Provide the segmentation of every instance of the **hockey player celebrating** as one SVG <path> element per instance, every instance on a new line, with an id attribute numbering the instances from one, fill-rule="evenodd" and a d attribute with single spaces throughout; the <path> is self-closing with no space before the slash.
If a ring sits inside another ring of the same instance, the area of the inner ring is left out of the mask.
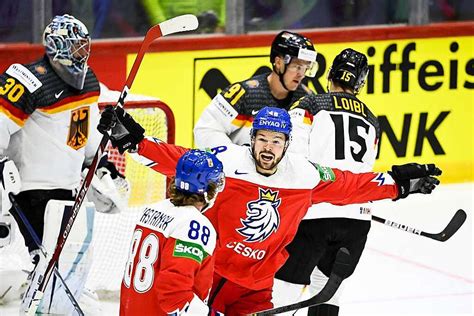
<path id="1" fill-rule="evenodd" d="M 271 302 L 273 279 L 276 272 L 286 260 L 288 255 L 284 247 L 292 241 L 299 224 L 311 204 L 326 202 L 337 204 L 362 203 L 373 200 L 406 198 L 411 193 L 430 193 L 440 181 L 432 176 L 442 173 L 433 165 L 413 165 L 394 166 L 390 173 L 365 173 L 357 174 L 321 166 L 310 162 L 303 156 L 286 152 L 290 141 L 291 123 L 288 113 L 282 109 L 266 107 L 258 112 L 252 124 L 251 147 L 230 144 L 211 149 L 223 163 L 226 176 L 226 185 L 211 208 L 205 214 L 217 231 L 215 274 L 208 304 L 216 310 L 227 315 L 247 314 L 274 307 Z M 173 176 L 178 159 L 188 149 L 144 137 L 144 129 L 120 107 L 115 110 L 111 108 L 104 110 L 98 129 L 104 133 L 110 131 L 112 144 L 122 152 L 127 150 L 137 153 L 142 162 L 155 170 L 168 176 Z"/>
<path id="2" fill-rule="evenodd" d="M 234 83 L 215 96 L 211 102 L 204 110 L 194 129 L 195 141 L 198 147 L 212 147 L 226 144 L 232 142 L 239 145 L 250 144 L 249 134 L 253 118 L 260 109 L 266 106 L 278 107 L 288 110 L 293 103 L 302 97 L 312 92 L 302 82 L 305 76 L 314 77 L 318 66 L 316 60 L 317 53 L 311 41 L 300 34 L 282 30 L 274 39 L 271 46 L 270 59 L 273 68 L 272 72 L 258 75 L 241 82 Z"/>
<path id="3" fill-rule="evenodd" d="M 365 55 L 349 48 L 341 51 L 335 58 L 328 72 L 328 93 L 307 96 L 296 102 L 290 111 L 293 127 L 293 140 L 290 150 L 306 154 L 310 160 L 332 167 L 357 173 L 371 171 L 375 162 L 380 134 L 380 128 L 376 117 L 365 104 L 356 97 L 364 85 L 368 74 L 368 63 Z M 359 260 L 365 245 L 371 222 L 370 205 L 355 205 L 337 206 L 326 203 L 320 203 L 311 207 L 301 223 L 293 242 L 286 247 L 290 256 L 281 269 L 277 272 L 273 294 L 275 304 L 283 305 L 297 301 L 297 296 L 301 293 L 304 286 L 311 283 L 310 297 L 321 290 L 331 272 L 338 249 L 345 246 L 351 254 L 348 276 L 352 274 Z M 338 316 L 340 289 L 329 303 L 309 308 L 308 315 Z"/>
<path id="4" fill-rule="evenodd" d="M 177 162 L 175 177 L 171 181 L 168 193 L 171 198 L 145 207 L 138 220 L 132 239 L 128 260 L 126 264 L 120 299 L 120 315 L 209 315 L 209 309 L 204 302 L 208 295 L 211 287 L 214 263 L 213 253 L 216 242 L 216 232 L 209 220 L 202 214 L 213 202 L 224 185 L 223 165 L 213 154 L 198 150 L 189 150 Z"/>
<path id="5" fill-rule="evenodd" d="M 18 169 L 22 185 L 19 193 L 15 198 L 30 225 L 50 254 L 53 252 L 66 205 L 71 205 L 75 198 L 75 190 L 80 185 L 82 168 L 90 163 L 98 146 L 101 136 L 96 129 L 99 118 L 98 100 L 100 91 L 99 83 L 94 73 L 86 64 L 90 54 L 90 36 L 84 24 L 70 15 L 55 16 L 44 32 L 43 41 L 46 52 L 44 57 L 30 64 L 12 64 L 0 77 L 0 155 L 7 155 Z M 90 219 L 94 217 L 89 208 L 80 210 L 76 226 L 61 258 L 69 258 L 67 267 L 68 271 L 69 287 L 77 298 L 81 295 L 90 264 L 87 254 L 92 228 Z M 48 264 L 23 219 L 15 217 L 36 269 L 30 276 L 30 283 L 40 276 L 39 270 Z M 68 299 L 61 299 L 58 293 L 53 300 L 45 299 L 41 309 L 54 313 L 65 313 L 71 310 Z M 117 179 L 121 179 L 113 164 L 103 161 L 110 171 L 103 171 Z M 8 193 L 4 191 L 2 209 L 4 214 L 10 207 Z M 26 310 L 28 301 L 32 293 L 28 291 L 24 296 L 22 309 Z"/>

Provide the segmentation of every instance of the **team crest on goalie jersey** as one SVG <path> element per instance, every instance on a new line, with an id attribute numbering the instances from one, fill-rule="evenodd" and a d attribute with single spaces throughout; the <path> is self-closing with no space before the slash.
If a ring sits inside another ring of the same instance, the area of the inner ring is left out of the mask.
<path id="1" fill-rule="evenodd" d="M 247 203 L 246 219 L 241 219 L 242 227 L 236 230 L 242 235 L 246 237 L 245 241 L 250 242 L 259 242 L 263 241 L 270 236 L 270 235 L 278 230 L 280 223 L 280 216 L 278 210 L 278 208 L 281 203 L 281 199 L 278 198 L 278 191 L 274 192 L 269 189 L 266 190 L 259 188 L 259 199 Z"/>
<path id="2" fill-rule="evenodd" d="M 80 149 L 86 145 L 88 139 L 89 111 L 89 106 L 80 108 L 71 111 L 71 115 L 70 124 L 67 142 L 68 146 L 76 150 Z"/>

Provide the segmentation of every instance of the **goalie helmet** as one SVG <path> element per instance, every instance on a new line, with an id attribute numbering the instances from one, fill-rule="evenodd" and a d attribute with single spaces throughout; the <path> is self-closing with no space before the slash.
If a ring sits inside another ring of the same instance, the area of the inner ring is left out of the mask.
<path id="1" fill-rule="evenodd" d="M 337 82 L 354 90 L 355 94 L 359 93 L 365 83 L 369 71 L 368 66 L 367 57 L 363 54 L 352 49 L 348 48 L 343 50 L 340 54 L 336 56 L 328 73 L 328 79 Z"/>
<path id="2" fill-rule="evenodd" d="M 224 179 L 223 166 L 216 156 L 211 153 L 199 150 L 190 150 L 183 155 L 178 161 L 176 169 L 175 185 L 178 190 L 185 192 L 203 194 L 207 192 L 210 183 L 215 183 L 218 187 L 218 191 L 222 191 L 224 184 Z"/>
<path id="3" fill-rule="evenodd" d="M 316 61 L 317 53 L 311 40 L 297 33 L 286 31 L 281 31 L 274 39 L 271 46 L 270 61 L 273 65 L 276 57 L 281 56 L 287 66 L 294 57 L 311 62 L 305 73 L 306 76 L 310 77 L 314 77 L 318 68 L 318 65 Z"/>
<path id="4" fill-rule="evenodd" d="M 79 90 L 83 88 L 84 82 L 88 67 L 87 62 L 90 55 L 90 44 L 91 42 L 88 30 L 82 22 L 70 15 L 66 14 L 61 16 L 55 16 L 50 24 L 46 26 L 43 35 L 43 43 L 48 57 L 58 75 L 68 84 Z"/>
<path id="5" fill-rule="evenodd" d="M 282 133 L 286 135 L 289 140 L 292 128 L 290 116 L 286 110 L 274 107 L 264 107 L 255 116 L 253 121 L 251 135 L 254 136 L 258 130 L 263 129 Z"/>

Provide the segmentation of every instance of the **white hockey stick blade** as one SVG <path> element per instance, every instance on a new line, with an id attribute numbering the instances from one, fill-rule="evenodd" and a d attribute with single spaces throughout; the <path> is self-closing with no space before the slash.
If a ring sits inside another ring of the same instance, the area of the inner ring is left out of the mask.
<path id="1" fill-rule="evenodd" d="M 159 23 L 162 35 L 164 36 L 175 33 L 196 30 L 199 24 L 196 16 L 191 14 L 184 14 L 186 15 L 181 15 Z"/>

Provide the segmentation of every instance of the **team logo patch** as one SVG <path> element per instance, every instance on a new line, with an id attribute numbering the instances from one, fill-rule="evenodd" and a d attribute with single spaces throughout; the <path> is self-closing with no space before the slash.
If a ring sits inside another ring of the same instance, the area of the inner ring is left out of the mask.
<path id="1" fill-rule="evenodd" d="M 278 191 L 273 192 L 270 189 L 266 190 L 259 188 L 259 199 L 247 203 L 246 219 L 240 219 L 243 227 L 236 230 L 236 231 L 246 238 L 245 241 L 250 242 L 261 242 L 268 238 L 270 235 L 278 230 L 280 223 L 280 216 L 278 210 L 278 208 L 281 203 L 281 199 L 278 198 Z"/>
<path id="2" fill-rule="evenodd" d="M 176 257 L 188 258 L 196 261 L 201 264 L 207 255 L 203 248 L 198 244 L 193 243 L 179 240 L 176 240 L 175 247 L 173 252 L 173 256 Z"/>
<path id="3" fill-rule="evenodd" d="M 318 164 L 314 164 L 319 173 L 321 181 L 327 182 L 325 181 L 330 181 L 334 182 L 336 177 L 335 176 L 334 172 L 331 168 L 327 167 L 321 166 Z"/>
<path id="4" fill-rule="evenodd" d="M 248 80 L 247 82 L 246 80 L 246 85 L 250 88 L 255 88 L 259 86 L 259 82 L 256 80 Z"/>
<path id="5" fill-rule="evenodd" d="M 68 146 L 76 150 L 80 149 L 86 145 L 88 139 L 89 127 L 89 106 L 80 108 L 71 111 L 71 116 L 70 125 L 67 142 Z"/>
<path id="6" fill-rule="evenodd" d="M 46 74 L 47 73 L 47 69 L 43 66 L 41 65 L 39 65 L 35 67 L 36 72 L 42 75 Z"/>

